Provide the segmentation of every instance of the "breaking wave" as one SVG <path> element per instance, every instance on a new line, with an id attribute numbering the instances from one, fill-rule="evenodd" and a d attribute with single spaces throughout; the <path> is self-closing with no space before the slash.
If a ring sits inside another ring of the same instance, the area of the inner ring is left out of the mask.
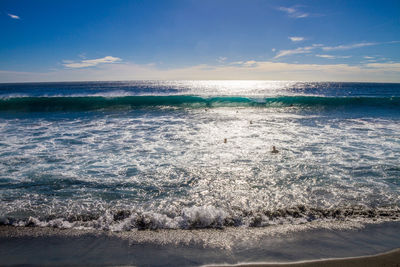
<path id="1" fill-rule="evenodd" d="M 10 97 L 0 99 L 0 111 L 37 112 L 72 111 L 118 110 L 152 107 L 172 107 L 195 108 L 232 107 L 288 107 L 292 106 L 297 107 L 355 107 L 366 106 L 381 107 L 400 108 L 400 97 L 331 97 L 309 96 L 283 96 L 263 98 L 254 98 L 235 96 L 205 97 L 190 95 L 180 95 L 158 96 L 124 96 L 114 97 L 92 96 L 66 97 Z"/>
<path id="2" fill-rule="evenodd" d="M 391 221 L 400 221 L 400 207 L 390 207 L 370 208 L 359 206 L 326 209 L 320 208 L 314 208 L 301 205 L 293 207 L 284 209 L 257 211 L 249 211 L 245 210 L 237 211 L 226 211 L 222 209 L 211 206 L 205 206 L 184 208 L 179 215 L 173 216 L 156 212 L 144 211 L 126 210 L 108 211 L 103 214 L 93 214 L 71 215 L 67 217 L 60 217 L 50 216 L 46 218 L 31 217 L 23 219 L 0 218 L 0 225 L 10 225 L 24 227 L 51 227 L 65 229 L 71 228 L 78 229 L 93 229 L 120 232 L 121 231 L 129 231 L 134 229 L 143 230 L 174 229 L 194 229 L 236 227 L 265 227 L 270 225 L 299 224 L 304 224 L 316 221 L 353 221 L 364 223 Z"/>

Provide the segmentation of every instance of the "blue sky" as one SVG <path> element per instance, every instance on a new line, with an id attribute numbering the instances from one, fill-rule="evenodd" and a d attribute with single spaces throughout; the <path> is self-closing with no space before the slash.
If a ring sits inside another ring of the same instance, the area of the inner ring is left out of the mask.
<path id="1" fill-rule="evenodd" d="M 167 79 L 241 79 L 359 81 L 400 82 L 400 1 L 332 1 L 226 0 L 180 0 L 104 1 L 100 0 L 84 1 L 39 1 L 0 0 L 0 82 L 41 81 Z"/>

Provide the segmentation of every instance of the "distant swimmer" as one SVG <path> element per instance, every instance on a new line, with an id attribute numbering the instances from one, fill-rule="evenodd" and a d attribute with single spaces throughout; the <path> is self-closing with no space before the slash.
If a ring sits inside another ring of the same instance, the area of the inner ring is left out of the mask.
<path id="1" fill-rule="evenodd" d="M 279 149 L 278 151 L 275 146 L 272 146 L 272 150 L 271 153 L 279 153 Z"/>
<path id="2" fill-rule="evenodd" d="M 253 124 L 252 120 L 250 120 L 250 124 Z"/>
<path id="3" fill-rule="evenodd" d="M 227 138 L 224 138 L 224 143 L 227 143 Z"/>

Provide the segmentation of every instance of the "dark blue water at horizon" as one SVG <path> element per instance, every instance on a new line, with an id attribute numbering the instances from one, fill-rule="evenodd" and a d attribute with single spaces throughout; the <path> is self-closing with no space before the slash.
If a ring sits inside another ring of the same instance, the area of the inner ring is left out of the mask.
<path id="1" fill-rule="evenodd" d="M 270 96 L 289 95 L 307 95 L 333 97 L 339 97 L 350 96 L 363 97 L 367 96 L 376 97 L 400 97 L 400 83 L 366 83 L 344 82 L 301 82 L 279 81 L 111 81 L 109 82 L 58 82 L 36 83 L 0 83 L 0 97 L 24 96 L 29 97 L 64 96 L 122 96 L 153 95 L 188 95 L 211 96 L 230 96 L 234 95 L 247 96 L 253 95 L 266 97 Z"/>

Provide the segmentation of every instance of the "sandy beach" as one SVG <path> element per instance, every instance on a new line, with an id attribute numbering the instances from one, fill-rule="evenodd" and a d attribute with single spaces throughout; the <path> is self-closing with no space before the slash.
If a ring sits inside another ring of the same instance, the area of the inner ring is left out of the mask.
<path id="1" fill-rule="evenodd" d="M 310 261 L 295 262 L 287 263 L 251 263 L 247 264 L 227 265 L 211 265 L 215 267 L 220 266 L 262 267 L 315 267 L 319 266 L 324 267 L 376 267 L 384 266 L 389 267 L 396 267 L 400 266 L 400 249 L 396 249 L 388 252 L 370 256 L 359 257 L 343 258 L 333 259 L 329 259 Z"/>

